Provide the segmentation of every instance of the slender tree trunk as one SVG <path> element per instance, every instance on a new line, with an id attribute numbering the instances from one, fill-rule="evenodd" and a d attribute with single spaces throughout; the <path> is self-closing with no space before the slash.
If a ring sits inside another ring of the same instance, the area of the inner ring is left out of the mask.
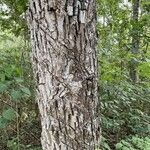
<path id="1" fill-rule="evenodd" d="M 42 131 L 42 135 L 41 139 L 43 150 L 94 150 L 99 143 L 100 131 L 99 123 L 98 123 L 96 111 L 98 101 L 97 88 L 97 72 L 96 43 L 96 11 L 95 0 L 81 0 L 83 1 L 75 0 L 30 0 L 28 12 L 28 23 L 31 35 L 32 49 L 32 58 L 33 68 L 37 84 L 37 95 L 39 108 L 41 117 Z"/>
<path id="2" fill-rule="evenodd" d="M 132 32 L 132 43 L 131 52 L 134 56 L 135 58 L 138 53 L 139 49 L 139 35 L 138 26 L 139 10 L 140 0 L 133 0 L 133 5 L 132 3 L 133 7 L 132 18 L 133 23 Z M 131 60 L 130 69 L 130 77 L 133 83 L 136 83 L 138 79 L 137 66 L 137 61 L 134 59 Z"/>

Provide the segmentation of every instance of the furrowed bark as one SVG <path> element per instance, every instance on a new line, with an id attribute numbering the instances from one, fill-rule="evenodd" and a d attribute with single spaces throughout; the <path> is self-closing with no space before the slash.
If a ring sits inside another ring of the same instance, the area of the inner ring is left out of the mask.
<path id="1" fill-rule="evenodd" d="M 100 137 L 100 129 L 96 111 L 98 102 L 97 87 L 97 69 L 96 46 L 96 11 L 95 0 L 81 0 L 83 1 L 75 0 L 30 0 L 28 12 L 28 24 L 30 31 L 32 47 L 32 57 L 33 69 L 37 84 L 37 98 L 41 117 L 42 133 L 41 141 L 43 150 L 93 150 L 98 146 Z"/>

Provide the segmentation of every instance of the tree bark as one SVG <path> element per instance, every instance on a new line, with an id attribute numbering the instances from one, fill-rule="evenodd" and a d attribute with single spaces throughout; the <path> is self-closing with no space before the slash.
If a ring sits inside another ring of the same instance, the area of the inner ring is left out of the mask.
<path id="1" fill-rule="evenodd" d="M 140 0 L 133 0 L 133 4 L 131 5 L 133 5 L 132 20 L 133 21 L 132 34 L 131 33 L 132 37 L 132 43 L 131 52 L 135 58 L 138 53 L 139 49 L 139 37 L 138 24 L 139 12 L 140 4 Z M 130 65 L 130 77 L 133 83 L 136 83 L 138 79 L 137 66 L 137 61 L 134 59 L 132 59 Z"/>
<path id="2" fill-rule="evenodd" d="M 38 106 L 40 111 L 42 130 L 41 141 L 43 150 L 93 150 L 98 147 L 100 136 L 100 129 L 96 111 L 98 102 L 97 85 L 97 68 L 96 45 L 96 11 L 95 0 L 81 0 L 83 1 L 75 0 L 30 0 L 28 12 L 28 24 L 30 31 L 32 47 L 32 57 L 33 69 L 37 85 L 37 92 Z"/>

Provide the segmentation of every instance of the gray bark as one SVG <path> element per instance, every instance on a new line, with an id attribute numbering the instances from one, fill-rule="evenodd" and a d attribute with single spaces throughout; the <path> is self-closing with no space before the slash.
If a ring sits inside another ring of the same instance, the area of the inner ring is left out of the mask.
<path id="1" fill-rule="evenodd" d="M 32 57 L 33 69 L 37 84 L 37 96 L 41 119 L 42 130 L 41 141 L 43 150 L 93 150 L 98 146 L 100 137 L 100 129 L 96 111 L 98 102 L 97 87 L 97 70 L 96 45 L 96 11 L 95 0 L 85 0 L 81 1 L 77 0 L 30 0 L 28 12 L 28 24 L 30 31 L 32 47 Z"/>
<path id="2" fill-rule="evenodd" d="M 132 19 L 133 23 L 132 32 L 132 43 L 131 52 L 136 58 L 137 53 L 138 55 L 139 47 L 139 37 L 138 24 L 139 12 L 140 4 L 140 0 L 133 0 L 133 6 Z M 136 83 L 138 79 L 137 66 L 137 61 L 134 59 L 131 60 L 130 69 L 130 77 L 133 83 Z"/>

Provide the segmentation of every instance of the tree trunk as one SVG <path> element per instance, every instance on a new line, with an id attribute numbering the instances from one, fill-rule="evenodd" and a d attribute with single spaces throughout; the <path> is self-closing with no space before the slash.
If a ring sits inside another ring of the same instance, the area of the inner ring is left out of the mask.
<path id="1" fill-rule="evenodd" d="M 139 10 L 140 0 L 133 0 L 133 5 L 132 3 L 133 7 L 132 22 L 133 20 L 132 25 L 133 25 L 132 30 L 132 43 L 131 52 L 135 58 L 138 53 L 139 49 L 139 37 L 138 24 Z M 132 59 L 130 65 L 130 77 L 133 83 L 136 83 L 138 79 L 137 66 L 137 61 L 134 59 Z"/>
<path id="2" fill-rule="evenodd" d="M 98 102 L 97 87 L 97 70 L 96 45 L 96 11 L 95 0 L 85 0 L 81 1 L 73 0 L 30 0 L 28 12 L 28 23 L 31 35 L 32 51 L 32 57 L 33 69 L 37 84 L 37 98 L 41 117 L 42 133 L 41 141 L 43 150 L 93 150 L 99 145 L 100 129 L 96 112 Z"/>

